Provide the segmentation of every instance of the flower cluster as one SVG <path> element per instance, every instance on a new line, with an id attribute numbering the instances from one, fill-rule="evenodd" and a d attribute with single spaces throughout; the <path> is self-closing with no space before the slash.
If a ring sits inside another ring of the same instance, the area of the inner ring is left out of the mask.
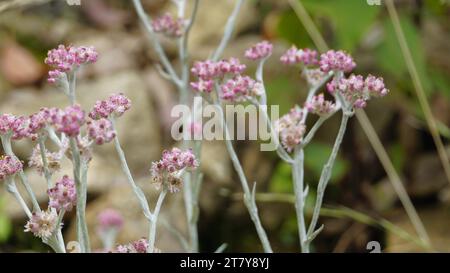
<path id="1" fill-rule="evenodd" d="M 46 158 L 47 163 L 47 167 L 50 174 L 53 174 L 61 169 L 61 161 L 65 151 L 65 147 L 61 147 L 61 149 L 57 152 L 51 152 L 46 149 L 45 153 L 44 154 Z M 33 150 L 28 162 L 28 166 L 36 168 L 38 172 L 40 175 L 44 174 L 44 166 L 41 154 L 40 146 L 38 145 L 37 144 Z"/>
<path id="2" fill-rule="evenodd" d="M 263 89 L 262 85 L 258 82 L 247 76 L 239 75 L 227 81 L 221 85 L 221 93 L 220 95 L 222 99 L 233 102 L 245 101 L 250 98 L 262 95 Z"/>
<path id="3" fill-rule="evenodd" d="M 305 108 L 310 112 L 316 114 L 320 116 L 327 116 L 334 112 L 336 109 L 336 105 L 331 101 L 325 100 L 323 93 L 313 97 L 309 102 L 305 103 Z"/>
<path id="4" fill-rule="evenodd" d="M 339 50 L 340 51 L 330 50 L 328 52 L 321 54 L 319 64 L 320 68 L 323 72 L 336 71 L 351 72 L 356 66 L 356 65 L 351 56 L 343 51 Z"/>
<path id="5" fill-rule="evenodd" d="M 363 108 L 367 105 L 367 101 L 372 97 L 381 97 L 386 95 L 389 91 L 385 86 L 383 78 L 378 78 L 370 75 L 365 79 L 360 75 L 355 75 L 351 74 L 348 78 L 342 78 L 339 80 L 335 79 L 327 84 L 327 88 L 330 93 L 334 94 L 339 91 L 344 98 L 352 107 L 359 108 Z"/>
<path id="6" fill-rule="evenodd" d="M 15 116 L 11 114 L 2 114 L 0 117 L 0 135 L 11 135 L 12 139 L 17 140 L 28 137 L 31 137 L 32 135 L 29 128 L 29 118 L 21 116 Z"/>
<path id="7" fill-rule="evenodd" d="M 124 113 L 131 108 L 131 100 L 129 99 L 121 93 L 111 95 L 108 99 L 99 101 L 96 102 L 93 108 L 89 113 L 89 117 L 96 120 L 103 118 L 109 118 L 110 116 L 119 117 Z"/>
<path id="8" fill-rule="evenodd" d="M 63 133 L 70 137 L 75 137 L 80 133 L 80 129 L 85 122 L 85 113 L 79 105 L 67 106 L 64 110 L 58 109 L 54 109 L 51 113 L 51 120 L 55 128 L 58 132 Z"/>
<path id="9" fill-rule="evenodd" d="M 268 58 L 272 53 L 273 49 L 273 45 L 267 41 L 263 41 L 261 42 L 256 44 L 245 51 L 245 57 L 251 60 L 258 60 Z"/>
<path id="10" fill-rule="evenodd" d="M 118 230 L 122 228 L 124 223 L 124 220 L 122 216 L 118 211 L 111 209 L 107 209 L 99 213 L 99 214 L 97 218 L 99 225 L 99 230 L 104 231 L 112 229 Z"/>
<path id="11" fill-rule="evenodd" d="M 177 38 L 182 36 L 183 34 L 186 21 L 180 18 L 175 19 L 171 14 L 167 13 L 157 18 L 155 18 L 152 22 L 152 26 L 153 30 L 157 33 L 161 33 L 169 37 L 172 37 Z"/>
<path id="12" fill-rule="evenodd" d="M 45 211 L 33 212 L 32 216 L 25 226 L 25 232 L 32 232 L 36 236 L 40 238 L 45 239 L 49 238 L 54 232 L 57 228 L 58 217 L 56 211 L 48 209 L 50 210 Z"/>
<path id="13" fill-rule="evenodd" d="M 300 108 L 296 106 L 296 107 L 292 108 L 289 113 L 283 116 L 275 122 L 275 129 L 280 136 L 281 143 L 287 152 L 291 152 L 298 144 L 300 144 L 302 138 L 305 132 L 306 128 L 302 121 L 303 114 Z"/>
<path id="14" fill-rule="evenodd" d="M 116 135 L 116 133 L 114 129 L 113 128 L 112 123 L 108 119 L 102 118 L 101 119 L 88 121 L 87 125 L 88 135 L 90 139 L 94 141 L 97 145 L 101 145 L 112 141 Z"/>
<path id="15" fill-rule="evenodd" d="M 0 157 L 0 180 L 4 180 L 7 177 L 13 176 L 19 172 L 23 169 L 23 165 L 21 161 L 19 160 L 14 156 L 4 156 Z"/>
<path id="16" fill-rule="evenodd" d="M 181 176 L 184 170 L 189 171 L 198 168 L 198 162 L 195 157 L 191 149 L 183 151 L 178 148 L 173 148 L 171 151 L 165 150 L 162 155 L 162 159 L 156 162 L 153 162 L 150 170 L 153 182 L 157 188 L 165 187 L 169 192 L 174 193 L 178 192 L 181 188 L 182 184 Z"/>
<path id="17" fill-rule="evenodd" d="M 50 200 L 49 203 L 49 207 L 55 208 L 58 211 L 63 209 L 66 211 L 71 211 L 76 204 L 77 196 L 75 186 L 75 182 L 66 175 L 62 179 L 56 182 L 55 186 L 47 191 Z"/>
<path id="18" fill-rule="evenodd" d="M 49 71 L 49 76 L 48 80 L 50 83 L 54 83 L 58 80 L 65 75 L 64 73 L 70 72 L 84 64 L 93 63 L 97 61 L 98 54 L 93 47 L 79 46 L 81 47 L 59 45 L 58 47 L 49 51 L 45 60 L 46 64 L 54 68 L 54 70 Z"/>
<path id="19" fill-rule="evenodd" d="M 126 245 L 120 245 L 116 247 L 115 252 L 118 253 L 148 253 L 148 250 L 149 246 L 148 241 L 144 238 L 143 238 Z M 158 249 L 154 248 L 153 253 L 158 253 L 162 252 Z"/>
<path id="20" fill-rule="evenodd" d="M 285 64 L 288 65 L 292 65 L 300 63 L 302 63 L 307 66 L 311 66 L 319 64 L 318 63 L 317 57 L 318 55 L 317 51 L 306 48 L 307 49 L 298 49 L 294 46 L 293 46 L 289 49 L 281 56 L 280 61 Z"/>

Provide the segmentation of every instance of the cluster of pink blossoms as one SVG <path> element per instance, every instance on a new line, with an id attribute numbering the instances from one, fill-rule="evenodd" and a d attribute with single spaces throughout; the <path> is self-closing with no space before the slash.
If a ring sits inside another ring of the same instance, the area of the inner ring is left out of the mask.
<path id="1" fill-rule="evenodd" d="M 283 116 L 275 122 L 275 129 L 280 136 L 281 143 L 287 152 L 291 152 L 300 143 L 303 136 L 305 132 L 306 128 L 302 121 L 303 114 L 300 108 L 296 106 L 289 111 L 289 113 Z"/>
<path id="2" fill-rule="evenodd" d="M 292 65 L 301 63 L 307 66 L 311 66 L 319 64 L 318 63 L 318 55 L 317 51 L 306 48 L 307 49 L 298 49 L 294 46 L 293 46 L 289 49 L 281 56 L 280 61 L 285 64 L 288 65 Z"/>
<path id="3" fill-rule="evenodd" d="M 99 225 L 100 232 L 101 231 L 106 231 L 112 229 L 118 230 L 122 228 L 124 224 L 124 220 L 121 214 L 117 211 L 113 209 L 106 209 L 99 214 L 97 218 Z"/>
<path id="4" fill-rule="evenodd" d="M 93 140 L 97 145 L 101 145 L 105 143 L 108 143 L 112 141 L 116 135 L 116 133 L 114 129 L 110 120 L 104 118 L 100 118 L 102 119 L 96 120 L 88 121 L 87 126 L 88 134 L 89 138 Z"/>
<path id="5" fill-rule="evenodd" d="M 0 116 L 0 135 L 9 135 L 13 138 L 11 139 L 17 140 L 31 136 L 31 133 L 29 127 L 29 119 L 25 117 L 21 116 L 15 116 L 11 114 L 3 114 L 1 115 Z"/>
<path id="6" fill-rule="evenodd" d="M 165 150 L 162 155 L 162 159 L 156 162 L 153 162 L 150 170 L 153 183 L 155 184 L 158 189 L 165 187 L 170 193 L 175 193 L 181 190 L 182 184 L 181 176 L 183 171 L 188 171 L 193 170 L 197 168 L 199 164 L 194 155 L 191 149 L 183 151 L 178 148 L 173 148 L 171 151 Z"/>
<path id="7" fill-rule="evenodd" d="M 268 58 L 272 53 L 273 49 L 273 45 L 267 41 L 263 41 L 261 42 L 256 44 L 245 51 L 245 57 L 251 60 L 258 60 Z"/>
<path id="8" fill-rule="evenodd" d="M 194 65 L 191 70 L 192 74 L 199 78 L 197 82 L 191 82 L 191 87 L 196 91 L 204 93 L 209 93 L 213 90 L 214 86 L 214 80 L 218 80 L 223 79 L 226 75 L 235 76 L 240 74 L 246 69 L 245 65 L 240 63 L 239 59 L 231 58 L 227 60 L 223 60 L 215 62 L 208 60 L 201 62 L 199 61 L 194 63 Z"/>
<path id="9" fill-rule="evenodd" d="M 89 113 L 89 117 L 95 120 L 102 118 L 117 117 L 121 116 L 124 113 L 131 108 L 131 100 L 129 99 L 121 93 L 111 95 L 108 99 L 99 101 L 96 102 L 93 108 Z"/>
<path id="10" fill-rule="evenodd" d="M 64 110 L 59 109 L 55 109 L 55 110 L 51 112 L 51 120 L 55 128 L 58 132 L 63 133 L 70 137 L 75 137 L 80 134 L 80 129 L 86 121 L 85 117 L 85 113 L 79 105 L 67 106 Z"/>
<path id="11" fill-rule="evenodd" d="M 50 200 L 48 206 L 54 208 L 59 211 L 63 209 L 66 211 L 71 211 L 76 204 L 77 197 L 74 180 L 65 175 L 62 179 L 56 182 L 55 186 L 47 191 Z"/>
<path id="12" fill-rule="evenodd" d="M 14 175 L 18 173 L 23 170 L 23 165 L 21 161 L 19 160 L 14 156 L 4 156 L 0 157 L 0 181 L 5 179 L 6 178 Z"/>
<path id="13" fill-rule="evenodd" d="M 260 83 L 247 76 L 239 75 L 231 79 L 230 79 L 221 85 L 221 98 L 228 101 L 232 101 L 236 102 L 245 101 L 249 99 L 254 97 L 261 96 L 263 92 L 263 87 Z"/>
<path id="14" fill-rule="evenodd" d="M 305 103 L 305 106 L 308 111 L 317 115 L 322 116 L 327 116 L 334 112 L 336 108 L 336 105 L 331 101 L 329 101 L 324 98 L 324 94 L 320 94 L 318 95 L 313 97 L 309 102 Z"/>
<path id="15" fill-rule="evenodd" d="M 336 71 L 351 72 L 356 66 L 356 65 L 351 56 L 343 51 L 339 50 L 340 51 L 329 50 L 328 52 L 321 54 L 319 64 L 320 68 L 323 72 Z"/>
<path id="16" fill-rule="evenodd" d="M 184 31 L 184 28 L 186 24 L 186 22 L 184 19 L 178 18 L 175 19 L 171 14 L 168 13 L 156 18 L 152 21 L 152 27 L 155 33 L 161 33 L 169 37 L 172 37 L 177 38 L 182 36 Z"/>
<path id="17" fill-rule="evenodd" d="M 118 253 L 148 253 L 148 249 L 149 245 L 147 239 L 143 238 L 126 245 L 120 245 L 116 247 L 115 252 Z M 158 248 L 154 248 L 154 253 L 162 252 Z"/>
<path id="18" fill-rule="evenodd" d="M 49 76 L 48 80 L 50 83 L 54 83 L 61 78 L 64 74 L 73 70 L 79 67 L 84 64 L 96 62 L 98 54 L 93 47 L 79 46 L 81 47 L 59 45 L 58 47 L 49 51 L 45 60 L 46 64 L 54 68 L 54 70 L 49 71 Z"/>
<path id="19" fill-rule="evenodd" d="M 333 94 L 336 92 L 340 92 L 348 103 L 350 103 L 353 107 L 358 108 L 363 108 L 367 105 L 367 101 L 372 97 L 381 97 L 386 95 L 389 91 L 385 86 L 383 78 L 378 78 L 370 75 L 365 79 L 360 75 L 353 75 L 353 74 L 347 78 L 342 78 L 338 81 L 334 80 L 328 83 L 327 86 L 328 91 Z"/>
<path id="20" fill-rule="evenodd" d="M 45 239 L 49 238 L 55 232 L 57 228 L 58 218 L 56 211 L 48 209 L 50 210 L 45 211 L 33 212 L 31 217 L 25 226 L 25 232 L 32 232 L 35 236 L 40 238 Z"/>

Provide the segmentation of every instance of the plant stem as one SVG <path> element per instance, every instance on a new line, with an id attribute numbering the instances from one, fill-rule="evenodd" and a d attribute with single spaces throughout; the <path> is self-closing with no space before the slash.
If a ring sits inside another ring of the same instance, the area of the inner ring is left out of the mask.
<path id="1" fill-rule="evenodd" d="M 143 212 L 147 219 L 150 219 L 152 214 L 149 208 L 147 199 L 145 195 L 141 189 L 137 186 L 134 180 L 130 170 L 128 166 L 126 158 L 122 148 L 121 147 L 120 143 L 119 138 L 117 135 L 114 139 L 115 148 L 120 160 L 122 170 L 126 176 L 127 180 L 132 188 L 134 192 L 137 197 L 143 211 Z M 115 120 L 111 117 L 112 129 L 116 131 Z"/>
<path id="2" fill-rule="evenodd" d="M 234 27 L 241 7 L 244 1 L 242 0 L 236 0 L 236 3 L 234 8 L 230 16 L 227 21 L 222 39 L 218 47 L 214 53 L 212 57 L 212 61 L 218 61 L 221 56 L 222 56 L 223 52 L 228 44 L 229 41 L 234 30 Z"/>
<path id="3" fill-rule="evenodd" d="M 81 251 L 85 253 L 90 252 L 90 247 L 89 238 L 86 220 L 85 216 L 86 200 L 86 190 L 87 190 L 85 178 L 86 176 L 87 168 L 86 164 L 81 162 L 79 150 L 76 142 L 75 138 L 71 137 L 69 141 L 72 153 L 73 171 L 76 189 L 77 197 L 76 213 L 77 223 L 77 239 L 81 247 Z"/>
<path id="4" fill-rule="evenodd" d="M 156 230 L 158 217 L 162 204 L 167 193 L 167 189 L 163 189 L 160 193 L 154 210 L 151 217 L 149 235 L 149 248 L 148 252 L 153 254 L 154 250 L 154 246 L 156 237 Z"/>
<path id="5" fill-rule="evenodd" d="M 26 214 L 28 218 L 31 218 L 32 214 L 26 203 L 18 190 L 15 183 L 14 178 L 10 177 L 8 177 L 5 185 L 8 192 L 12 194 L 18 202 L 21 207 Z"/>
<path id="6" fill-rule="evenodd" d="M 307 238 L 306 233 L 306 228 L 304 214 L 305 201 L 304 186 L 304 150 L 300 148 L 295 150 L 294 158 L 294 162 L 292 165 L 292 172 L 294 189 L 295 197 L 295 206 L 297 218 L 297 222 L 301 251 L 304 253 L 310 252 L 306 245 Z"/>
<path id="7" fill-rule="evenodd" d="M 52 187 L 51 180 L 51 175 L 48 168 L 48 163 L 46 153 L 45 142 L 45 137 L 39 135 L 38 140 L 40 150 L 40 154 L 42 159 L 43 164 L 44 174 L 47 184 L 47 188 L 49 189 Z"/>
<path id="8" fill-rule="evenodd" d="M 311 240 L 317 224 L 321 209 L 325 190 L 330 179 L 335 160 L 337 156 L 340 147 L 347 127 L 348 120 L 350 116 L 343 111 L 341 123 L 334 145 L 330 156 L 327 162 L 324 166 L 321 174 L 317 190 L 317 194 L 315 206 L 313 212 L 312 219 L 310 225 L 308 229 L 307 237 L 308 237 L 304 248 L 308 251 Z"/>
<path id="9" fill-rule="evenodd" d="M 254 197 L 254 194 L 250 190 L 247 180 L 242 167 L 232 144 L 229 131 L 226 122 L 225 117 L 220 104 L 216 100 L 215 105 L 218 109 L 220 113 L 222 122 L 222 126 L 225 133 L 225 139 L 226 147 L 233 165 L 239 177 L 244 193 L 244 202 L 257 231 L 257 233 L 262 244 L 265 253 L 269 253 L 273 252 L 269 241 L 266 233 L 261 223 L 258 213 L 258 211 Z"/>

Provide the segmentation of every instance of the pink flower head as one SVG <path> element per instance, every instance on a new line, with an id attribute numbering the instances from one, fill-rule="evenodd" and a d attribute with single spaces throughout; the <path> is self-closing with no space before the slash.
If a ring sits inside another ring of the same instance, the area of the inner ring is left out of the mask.
<path id="1" fill-rule="evenodd" d="M 78 104 L 77 105 L 69 106 L 63 110 L 53 110 L 51 113 L 51 119 L 57 131 L 61 133 L 65 133 L 68 137 L 73 137 L 77 136 L 80 132 L 80 128 L 85 122 L 85 113 Z"/>
<path id="2" fill-rule="evenodd" d="M 32 134 L 30 133 L 29 126 L 30 121 L 27 117 L 19 116 L 15 116 L 11 114 L 2 114 L 0 117 L 0 135 L 9 135 L 15 140 L 19 140 L 26 137 L 32 137 Z"/>
<path id="3" fill-rule="evenodd" d="M 181 175 L 183 171 L 187 170 L 188 171 L 198 168 L 198 162 L 195 157 L 191 149 L 183 151 L 178 148 L 173 148 L 171 151 L 165 150 L 162 155 L 162 160 L 155 162 L 153 162 L 150 170 L 153 182 L 157 188 L 166 187 L 172 193 L 176 193 L 181 189 L 182 185 Z"/>
<path id="4" fill-rule="evenodd" d="M 75 182 L 66 175 L 62 179 L 56 182 L 55 186 L 47 191 L 50 200 L 49 202 L 49 206 L 59 211 L 63 209 L 66 211 L 71 211 L 74 206 L 76 205 L 77 197 L 75 186 Z"/>
<path id="5" fill-rule="evenodd" d="M 89 117 L 95 120 L 102 118 L 109 118 L 110 116 L 119 117 L 124 113 L 131 108 L 131 100 L 129 99 L 121 93 L 117 94 L 112 94 L 107 100 L 97 101 L 89 114 Z"/>
<path id="6" fill-rule="evenodd" d="M 292 65 L 300 63 L 302 63 L 307 66 L 311 66 L 316 65 L 318 64 L 317 55 L 318 55 L 317 51 L 306 48 L 307 49 L 298 49 L 294 46 L 293 46 L 289 49 L 281 56 L 280 61 L 285 64 L 288 65 Z"/>
<path id="7" fill-rule="evenodd" d="M 273 45 L 267 41 L 263 41 L 261 42 L 256 44 L 245 51 L 245 57 L 251 60 L 255 60 L 264 59 L 268 57 L 272 54 L 273 49 Z"/>
<path id="8" fill-rule="evenodd" d="M 57 48 L 48 51 L 47 57 L 44 62 L 48 65 L 54 68 L 54 70 L 50 71 L 48 80 L 50 83 L 54 83 L 63 76 L 63 73 L 70 72 L 84 64 L 93 63 L 97 61 L 98 54 L 93 47 L 79 46 L 81 47 L 59 45 Z"/>
<path id="9" fill-rule="evenodd" d="M 102 118 L 98 120 L 96 120 L 88 121 L 88 134 L 90 139 L 94 140 L 97 145 L 101 145 L 105 143 L 108 143 L 112 141 L 116 135 L 116 133 L 113 129 L 112 123 L 108 119 Z"/>
<path id="10" fill-rule="evenodd" d="M 8 177 L 13 176 L 23 170 L 23 165 L 21 161 L 19 160 L 14 156 L 3 156 L 1 157 L 0 158 L 0 180 L 3 180 Z"/>
<path id="11" fill-rule="evenodd" d="M 158 17 L 152 21 L 152 25 L 153 29 L 156 33 L 161 33 L 169 37 L 172 37 L 177 38 L 182 36 L 184 31 L 185 24 L 186 24 L 185 20 L 184 20 L 180 18 L 176 18 L 172 17 L 173 16 L 168 13 L 167 13 L 163 15 L 159 17 Z"/>
<path id="12" fill-rule="evenodd" d="M 365 81 L 365 85 L 370 95 L 376 97 L 382 97 L 388 94 L 389 90 L 385 87 L 384 80 L 383 78 L 379 77 L 378 78 L 374 76 L 370 75 L 368 76 L 367 76 Z"/>
<path id="13" fill-rule="evenodd" d="M 263 91 L 262 90 L 262 85 L 258 82 L 254 80 L 247 76 L 238 75 L 224 83 L 221 87 L 221 98 L 225 100 L 233 102 L 244 101 L 250 98 L 256 97 L 261 95 Z"/>
<path id="14" fill-rule="evenodd" d="M 219 76 L 224 76 L 224 74 L 229 74 L 236 75 L 240 74 L 246 69 L 246 65 L 240 63 L 239 59 L 235 58 L 230 58 L 227 60 L 222 60 L 217 63 L 218 69 L 222 74 Z"/>
<path id="15" fill-rule="evenodd" d="M 148 250 L 149 246 L 148 241 L 144 238 L 143 238 L 126 245 L 120 245 L 116 247 L 115 252 L 118 253 L 148 253 Z M 161 252 L 158 248 L 154 247 L 153 253 L 157 253 Z"/>
<path id="16" fill-rule="evenodd" d="M 48 239 L 57 229 L 58 216 L 55 210 L 48 210 L 47 211 L 33 212 L 32 216 L 25 226 L 25 232 L 31 232 L 37 237 L 44 239 Z"/>
<path id="17" fill-rule="evenodd" d="M 196 82 L 191 82 L 190 84 L 193 89 L 198 92 L 203 93 L 211 93 L 213 89 L 214 85 L 214 81 L 212 80 L 204 80 L 200 79 Z"/>
<path id="18" fill-rule="evenodd" d="M 320 116 L 327 116 L 333 112 L 336 108 L 336 106 L 333 102 L 326 100 L 325 99 L 323 94 L 319 94 L 319 95 L 313 97 L 310 102 L 305 103 L 305 106 L 308 111 L 312 113 L 316 114 Z"/>
<path id="19" fill-rule="evenodd" d="M 283 116 L 275 122 L 275 129 L 280 136 L 281 143 L 287 152 L 291 152 L 301 141 L 305 132 L 306 128 L 302 121 L 303 113 L 299 107 L 293 107 L 289 113 Z"/>
<path id="20" fill-rule="evenodd" d="M 196 61 L 191 69 L 191 73 L 200 79 L 205 80 L 205 81 L 210 80 L 218 76 L 219 74 L 219 69 L 216 63 L 210 60 L 206 60 L 206 61 Z"/>
<path id="21" fill-rule="evenodd" d="M 124 221 L 124 220 L 121 214 L 117 211 L 113 209 L 106 209 L 99 213 L 99 214 L 97 218 L 99 225 L 100 231 L 104 231 L 112 229 L 119 230 L 123 227 Z"/>
<path id="22" fill-rule="evenodd" d="M 356 66 L 356 65 L 351 56 L 343 51 L 338 51 L 330 50 L 327 52 L 322 54 L 320 57 L 319 65 L 321 70 L 326 73 L 333 70 L 338 71 L 349 72 L 353 70 Z"/>

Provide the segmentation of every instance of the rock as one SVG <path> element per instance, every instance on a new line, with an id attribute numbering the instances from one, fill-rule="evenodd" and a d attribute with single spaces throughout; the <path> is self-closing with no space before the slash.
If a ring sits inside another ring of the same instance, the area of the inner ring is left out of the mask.
<path id="1" fill-rule="evenodd" d="M 442 206 L 440 207 L 436 207 L 423 209 L 419 209 L 418 212 L 424 224 L 430 238 L 432 245 L 434 251 L 441 252 L 450 252 L 450 232 L 448 228 L 450 224 L 450 218 L 448 217 L 450 213 L 450 207 L 446 206 Z M 382 249 L 387 252 L 424 252 L 425 250 L 413 242 L 404 240 L 398 236 L 391 233 L 387 233 L 386 246 Z M 402 209 L 390 218 L 393 223 L 414 236 L 415 232 L 408 218 Z"/>
<path id="2" fill-rule="evenodd" d="M 10 41 L 2 45 L 0 52 L 0 72 L 6 80 L 12 84 L 17 86 L 21 86 L 33 83 L 40 79 L 43 76 L 44 72 L 43 66 L 39 63 L 29 51 L 20 45 L 14 42 Z"/>

